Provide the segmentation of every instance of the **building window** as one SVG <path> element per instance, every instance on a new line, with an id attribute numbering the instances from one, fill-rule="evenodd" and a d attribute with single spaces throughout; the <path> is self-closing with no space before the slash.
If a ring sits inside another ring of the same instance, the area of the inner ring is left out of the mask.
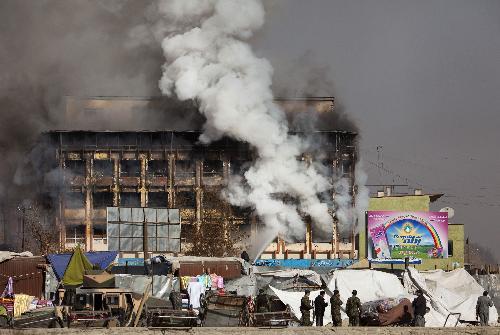
<path id="1" fill-rule="evenodd" d="M 93 225 L 93 236 L 94 242 L 98 241 L 104 244 L 108 243 L 107 242 L 107 239 L 106 224 L 100 224 L 98 223 Z"/>
<path id="2" fill-rule="evenodd" d="M 203 163 L 203 175 L 208 177 L 218 175 L 222 175 L 223 173 L 223 162 L 220 160 L 205 160 Z"/>
<path id="3" fill-rule="evenodd" d="M 80 192 L 69 192 L 65 194 L 65 207 L 71 209 L 79 209 L 84 207 L 84 194 Z"/>
<path id="4" fill-rule="evenodd" d="M 141 207 L 140 194 L 141 193 L 131 192 L 124 192 L 120 193 L 120 206 L 125 207 Z"/>
<path id="5" fill-rule="evenodd" d="M 65 168 L 67 173 L 74 176 L 84 176 L 85 174 L 85 161 L 81 160 L 66 160 L 65 163 Z"/>
<path id="6" fill-rule="evenodd" d="M 93 207 L 97 209 L 98 208 L 114 207 L 113 206 L 113 193 L 111 192 L 95 192 L 97 193 L 93 193 Z"/>
<path id="7" fill-rule="evenodd" d="M 153 160 L 148 162 L 148 175 L 154 177 L 164 177 L 168 176 L 168 162 L 165 160 Z"/>
<path id="8" fill-rule="evenodd" d="M 176 177 L 180 178 L 193 177 L 195 174 L 195 163 L 191 160 L 177 160 L 176 162 L 175 169 L 175 173 Z"/>
<path id="9" fill-rule="evenodd" d="M 176 197 L 176 207 L 181 208 L 195 208 L 196 206 L 196 199 L 195 192 L 191 191 L 178 191 Z"/>
<path id="10" fill-rule="evenodd" d="M 120 163 L 120 176 L 123 177 L 140 177 L 141 167 L 140 161 L 138 160 L 122 160 Z"/>
<path id="11" fill-rule="evenodd" d="M 332 243 L 333 237 L 333 226 L 331 226 L 326 229 L 322 229 L 314 224 L 313 223 L 312 230 L 312 242 L 315 243 Z"/>
<path id="12" fill-rule="evenodd" d="M 66 228 L 66 243 L 70 244 L 85 243 L 85 225 L 80 224 L 78 225 L 67 225 Z"/>
<path id="13" fill-rule="evenodd" d="M 453 256 L 453 240 L 449 240 L 448 243 L 448 256 Z"/>
<path id="14" fill-rule="evenodd" d="M 94 160 L 93 171 L 93 176 L 98 178 L 107 177 L 112 177 L 113 175 L 113 162 L 109 160 Z"/>
<path id="15" fill-rule="evenodd" d="M 168 207 L 168 193 L 166 192 L 149 192 L 148 195 L 148 207 Z"/>

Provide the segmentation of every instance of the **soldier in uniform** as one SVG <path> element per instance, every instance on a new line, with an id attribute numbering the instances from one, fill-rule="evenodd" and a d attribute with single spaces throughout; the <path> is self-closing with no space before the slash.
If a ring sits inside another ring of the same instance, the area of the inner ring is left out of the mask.
<path id="1" fill-rule="evenodd" d="M 359 298 L 357 296 L 357 292 L 358 291 L 354 290 L 352 292 L 352 296 L 347 300 L 346 307 L 346 312 L 349 318 L 349 326 L 359 326 L 360 324 L 361 303 Z"/>
<path id="2" fill-rule="evenodd" d="M 255 303 L 256 311 L 259 313 L 271 312 L 271 307 L 270 300 L 267 294 L 264 293 L 264 289 L 259 289 L 259 293 L 256 298 Z"/>
<path id="3" fill-rule="evenodd" d="M 488 296 L 488 291 L 484 291 L 482 296 L 479 297 L 477 301 L 476 308 L 476 318 L 479 318 L 481 327 L 482 326 L 488 326 L 489 320 L 489 311 L 490 307 L 494 306 L 492 301 Z"/>
<path id="4" fill-rule="evenodd" d="M 330 299 L 331 308 L 332 322 L 333 326 L 337 327 L 342 325 L 341 312 L 341 306 L 343 303 L 341 299 L 340 298 L 339 292 L 338 290 L 334 290 L 333 295 Z"/>
<path id="5" fill-rule="evenodd" d="M 306 289 L 304 295 L 301 300 L 300 310 L 302 314 L 301 325 L 304 326 L 310 326 L 313 324 L 312 323 L 310 319 L 310 310 L 314 308 L 313 307 L 309 298 L 310 292 L 310 290 Z"/>

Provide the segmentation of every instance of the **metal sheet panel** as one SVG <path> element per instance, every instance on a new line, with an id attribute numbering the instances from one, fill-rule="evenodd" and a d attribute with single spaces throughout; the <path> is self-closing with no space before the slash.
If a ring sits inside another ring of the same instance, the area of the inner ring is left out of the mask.
<path id="1" fill-rule="evenodd" d="M 140 222 L 140 223 L 144 222 L 144 212 L 143 208 L 132 208 L 132 222 Z"/>
<path id="2" fill-rule="evenodd" d="M 156 219 L 157 212 L 155 208 L 145 208 L 144 211 L 146 217 L 146 221 L 152 223 L 157 222 L 157 217 Z"/>
<path id="3" fill-rule="evenodd" d="M 131 208 L 119 208 L 120 220 L 121 221 L 126 221 L 130 222 L 131 220 Z"/>
<path id="4" fill-rule="evenodd" d="M 119 211 L 117 207 L 107 207 L 107 218 L 108 222 L 115 222 L 119 221 Z"/>
<path id="5" fill-rule="evenodd" d="M 119 239 L 117 238 L 112 237 L 108 237 L 108 250 L 111 251 L 118 251 L 119 249 Z"/>
<path id="6" fill-rule="evenodd" d="M 175 225 L 169 225 L 169 238 L 180 238 L 181 232 L 181 225 L 179 224 Z"/>
<path id="7" fill-rule="evenodd" d="M 169 217 L 169 222 L 172 223 L 180 223 L 180 214 L 179 209 L 168 209 Z"/>
<path id="8" fill-rule="evenodd" d="M 168 223 L 168 217 L 169 213 L 168 209 L 160 208 L 158 208 L 157 211 L 157 222 Z"/>
<path id="9" fill-rule="evenodd" d="M 0 263 L 0 287 L 2 291 L 7 284 L 8 278 L 12 276 L 14 283 L 14 294 L 26 294 L 40 298 L 43 297 L 44 289 L 44 284 L 45 286 L 43 271 L 38 265 L 43 265 L 47 263 L 46 259 L 43 257 L 17 257 Z"/>
<path id="10" fill-rule="evenodd" d="M 165 224 L 157 224 L 157 237 L 162 237 L 167 238 L 169 233 L 168 231 L 169 225 Z"/>

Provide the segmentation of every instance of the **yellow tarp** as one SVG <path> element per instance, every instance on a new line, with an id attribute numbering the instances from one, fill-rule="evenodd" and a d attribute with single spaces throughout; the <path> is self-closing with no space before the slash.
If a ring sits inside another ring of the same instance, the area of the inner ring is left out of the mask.
<path id="1" fill-rule="evenodd" d="M 89 260 L 86 257 L 81 250 L 79 246 L 77 246 L 74 251 L 67 268 L 64 274 L 62 281 L 65 286 L 78 286 L 83 284 L 83 278 L 86 270 L 91 270 L 93 267 Z"/>

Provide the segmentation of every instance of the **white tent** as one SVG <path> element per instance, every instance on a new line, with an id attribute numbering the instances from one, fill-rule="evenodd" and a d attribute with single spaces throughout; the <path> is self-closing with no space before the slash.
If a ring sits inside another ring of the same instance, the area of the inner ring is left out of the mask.
<path id="1" fill-rule="evenodd" d="M 409 271 L 405 274 L 404 279 L 405 285 L 409 291 L 419 288 L 423 290 L 430 299 L 434 309 L 440 313 L 445 318 L 450 313 L 460 313 L 460 320 L 469 321 L 476 321 L 476 316 L 475 309 L 478 296 L 481 296 L 484 290 L 468 272 L 463 269 L 458 269 L 448 272 L 441 270 L 425 271 L 421 272 L 409 267 Z M 495 307 L 491 307 L 489 319 L 491 324 L 496 324 L 498 318 L 498 314 Z M 450 319 L 447 324 L 450 323 Z"/>

